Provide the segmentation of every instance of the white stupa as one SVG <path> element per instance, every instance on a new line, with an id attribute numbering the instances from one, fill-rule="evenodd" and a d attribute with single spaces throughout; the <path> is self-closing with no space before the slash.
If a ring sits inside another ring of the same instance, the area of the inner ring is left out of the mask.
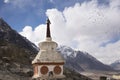
<path id="1" fill-rule="evenodd" d="M 63 74 L 63 66 L 65 62 L 63 58 L 60 53 L 57 52 L 56 49 L 58 45 L 56 42 L 52 41 L 51 35 L 50 32 L 50 22 L 48 18 L 47 22 L 47 26 L 46 39 L 45 41 L 39 43 L 40 50 L 35 58 L 32 62 L 32 64 L 34 68 L 34 73 L 33 78 L 37 78 L 41 80 L 46 80 L 50 78 L 61 78 L 65 77 Z"/>

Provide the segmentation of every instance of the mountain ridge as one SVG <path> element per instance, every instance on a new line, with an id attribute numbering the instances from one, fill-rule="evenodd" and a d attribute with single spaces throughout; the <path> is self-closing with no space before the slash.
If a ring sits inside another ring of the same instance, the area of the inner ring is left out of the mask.
<path id="1" fill-rule="evenodd" d="M 33 62 L 31 61 L 35 58 L 37 51 L 38 53 L 37 47 L 31 42 L 24 37 L 23 37 L 14 30 L 2 19 L 0 19 L 0 80 L 32 80 L 33 71 L 31 62 Z M 67 77 L 64 79 L 57 79 L 60 80 L 80 80 L 78 79 L 87 80 L 85 79 L 91 80 L 91 79 L 67 68 L 67 70 L 64 66 L 64 75 Z"/>
<path id="2" fill-rule="evenodd" d="M 62 53 L 63 56 L 66 60 L 66 65 L 65 63 L 66 66 L 75 70 L 79 72 L 80 71 L 95 70 L 106 71 L 104 70 L 109 71 L 113 71 L 114 69 L 108 65 L 106 65 L 99 61 L 88 53 L 86 52 L 82 52 L 78 50 L 78 51 L 72 49 L 72 48 L 64 46 L 60 46 L 57 50 L 61 53 Z M 78 66 L 75 66 L 76 65 Z"/>
<path id="3" fill-rule="evenodd" d="M 120 71 L 120 60 L 116 60 L 116 61 L 110 64 L 111 67 L 118 71 Z"/>
<path id="4" fill-rule="evenodd" d="M 0 21 L 0 41 L 3 42 L 4 41 L 9 42 L 15 44 L 16 44 L 20 47 L 23 47 L 27 49 L 28 47 L 28 50 L 32 51 L 30 52 L 35 51 L 36 53 L 39 51 L 36 50 L 38 48 L 34 45 L 36 44 L 34 44 L 28 40 L 24 37 L 19 34 L 14 30 L 1 18 Z M 22 38 L 21 39 L 21 37 L 22 37 Z M 21 46 L 21 44 L 22 44 L 22 45 Z M 31 48 L 30 49 L 30 47 L 31 47 Z M 36 49 L 35 49 L 35 48 L 36 48 Z"/>

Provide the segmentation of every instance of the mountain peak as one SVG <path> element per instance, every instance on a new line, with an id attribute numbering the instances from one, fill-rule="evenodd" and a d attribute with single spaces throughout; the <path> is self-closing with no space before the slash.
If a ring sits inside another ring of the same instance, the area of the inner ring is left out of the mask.
<path id="1" fill-rule="evenodd" d="M 9 31 L 11 30 L 10 26 L 5 22 L 3 18 L 0 18 L 0 31 L 4 32 Z"/>
<path id="2" fill-rule="evenodd" d="M 112 67 L 116 70 L 119 70 L 120 72 L 120 60 L 116 60 L 116 61 L 109 65 Z"/>
<path id="3" fill-rule="evenodd" d="M 105 71 L 105 70 L 107 71 L 111 71 L 114 69 L 110 67 L 111 66 L 106 65 L 99 61 L 91 55 L 89 53 L 80 51 L 78 49 L 77 51 L 69 47 L 65 46 L 59 46 L 57 50 L 61 53 L 64 58 L 65 58 L 66 62 L 65 66 L 66 66 L 76 71 L 92 70 Z"/>

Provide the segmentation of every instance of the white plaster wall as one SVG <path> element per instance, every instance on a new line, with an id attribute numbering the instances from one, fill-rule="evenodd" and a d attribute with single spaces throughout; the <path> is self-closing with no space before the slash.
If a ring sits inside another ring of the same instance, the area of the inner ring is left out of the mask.
<path id="1" fill-rule="evenodd" d="M 50 41 L 46 41 L 39 43 L 39 48 L 42 50 L 56 50 L 57 44 L 56 42 Z"/>

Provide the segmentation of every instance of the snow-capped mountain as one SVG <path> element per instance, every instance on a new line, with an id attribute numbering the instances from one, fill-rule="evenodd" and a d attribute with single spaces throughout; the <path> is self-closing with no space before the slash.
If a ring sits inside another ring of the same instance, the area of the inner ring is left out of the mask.
<path id="1" fill-rule="evenodd" d="M 65 60 L 67 57 L 76 57 L 76 53 L 77 55 L 76 50 L 75 52 L 72 48 L 65 46 L 59 46 L 57 50 L 61 52 L 60 53 L 64 56 Z"/>
<path id="2" fill-rule="evenodd" d="M 79 71 L 93 70 L 108 71 L 113 70 L 110 66 L 106 65 L 99 61 L 88 53 L 80 51 L 77 51 L 69 47 L 65 46 L 59 46 L 57 50 L 61 53 L 66 60 L 66 62 L 65 66 L 66 66 L 74 70 Z"/>
<path id="3" fill-rule="evenodd" d="M 120 72 L 120 60 L 116 60 L 116 61 L 111 64 L 111 65 L 115 70 L 119 70 Z"/>
<path id="4" fill-rule="evenodd" d="M 37 53 L 38 48 L 32 43 L 24 37 L 21 36 L 20 34 L 18 34 L 15 30 L 12 29 L 12 30 L 10 26 L 4 20 L 0 18 L 0 45 L 1 47 L 0 47 L 0 54 L 3 55 L 3 53 L 6 54 L 5 57 L 7 56 L 11 58 L 14 60 L 14 59 L 20 61 L 21 59 L 20 59 L 20 56 L 21 56 L 21 58 L 27 59 L 27 57 L 30 58 L 30 55 L 34 54 L 34 53 Z M 65 59 L 66 59 L 66 63 L 65 66 L 69 67 L 77 71 L 83 71 L 83 70 L 112 70 L 112 68 L 106 65 L 105 65 L 87 53 L 85 52 L 77 51 L 69 47 L 66 47 L 66 46 L 61 46 L 57 49 L 60 53 L 62 53 L 62 55 L 64 56 Z M 26 55 L 26 57 L 22 57 L 22 55 Z M 14 56 L 12 54 L 11 55 L 9 53 L 13 53 L 14 54 Z M 27 54 L 24 54 L 24 50 Z M 27 56 L 27 54 L 29 54 L 29 56 Z M 17 57 L 19 57 L 18 60 Z M 21 48 L 22 50 L 20 50 Z M 10 52 L 8 53 L 8 51 Z M 21 52 L 19 53 L 19 52 Z M 20 55 L 18 56 L 18 55 Z M 16 55 L 17 54 L 17 55 Z"/>
<path id="5" fill-rule="evenodd" d="M 4 20 L 0 18 L 0 80 L 33 80 L 31 79 L 33 75 L 33 68 L 31 62 L 36 55 L 35 53 L 39 52 L 38 51 L 36 46 L 24 37 L 23 37 L 10 27 Z M 59 79 L 62 80 L 91 80 L 91 79 L 76 72 L 64 67 L 64 75 L 66 76 L 65 79 Z M 55 80 L 57 80 L 56 78 Z"/>

